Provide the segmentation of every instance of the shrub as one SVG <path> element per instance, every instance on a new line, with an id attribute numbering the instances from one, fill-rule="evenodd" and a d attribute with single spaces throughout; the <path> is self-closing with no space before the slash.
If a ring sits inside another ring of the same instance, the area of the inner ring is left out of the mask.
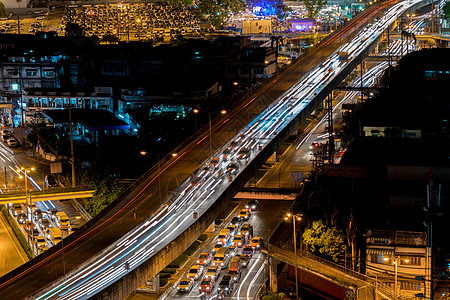
<path id="1" fill-rule="evenodd" d="M 188 255 L 189 256 L 190 256 L 199 248 L 200 242 L 196 241 L 191 245 L 191 246 L 184 251 L 184 254 Z"/>
<path id="2" fill-rule="evenodd" d="M 173 261 L 166 267 L 171 268 L 177 268 L 177 269 L 181 267 L 186 260 L 188 259 L 188 255 L 187 255 L 183 253 Z"/>
<path id="3" fill-rule="evenodd" d="M 172 275 L 176 273 L 176 269 L 174 268 L 165 268 L 159 273 L 167 273 L 172 274 Z"/>
<path id="4" fill-rule="evenodd" d="M 203 234 L 199 236 L 198 240 L 202 242 L 205 242 L 207 240 L 208 236 L 207 234 Z"/>
<path id="5" fill-rule="evenodd" d="M 159 273 L 160 279 L 166 279 L 171 278 L 172 274 L 168 273 Z"/>
<path id="6" fill-rule="evenodd" d="M 168 280 L 167 278 L 161 279 L 160 277 L 160 287 L 163 287 L 167 284 Z"/>

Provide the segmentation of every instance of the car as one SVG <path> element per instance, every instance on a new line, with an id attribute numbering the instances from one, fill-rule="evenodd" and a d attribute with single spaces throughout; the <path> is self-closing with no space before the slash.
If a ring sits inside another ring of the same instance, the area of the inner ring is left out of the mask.
<path id="1" fill-rule="evenodd" d="M 42 218 L 39 220 L 39 224 L 42 230 L 44 230 L 49 227 L 51 227 L 51 225 L 50 221 L 46 218 Z"/>
<path id="2" fill-rule="evenodd" d="M 9 134 L 4 134 L 6 135 L 2 135 L 2 141 L 4 142 L 6 142 L 11 138 L 13 137 Z"/>
<path id="3" fill-rule="evenodd" d="M 69 234 L 70 234 L 78 230 L 79 229 L 78 225 L 74 224 L 70 224 L 69 229 Z"/>
<path id="4" fill-rule="evenodd" d="M 38 236 L 40 233 L 36 227 L 34 227 L 31 232 L 31 235 L 34 236 Z"/>
<path id="5" fill-rule="evenodd" d="M 21 224 L 23 224 L 27 219 L 27 215 L 24 213 L 19 213 L 16 218 L 18 223 Z"/>
<path id="6" fill-rule="evenodd" d="M 53 176 L 54 175 L 46 175 L 44 179 L 45 186 L 48 187 L 59 187 L 59 185 L 58 184 Z"/>
<path id="7" fill-rule="evenodd" d="M 196 265 L 192 267 L 191 267 L 187 275 L 190 279 L 197 280 L 202 276 L 204 268 L 200 265 Z"/>
<path id="8" fill-rule="evenodd" d="M 179 282 L 177 289 L 179 292 L 183 292 L 186 293 L 190 291 L 192 287 L 192 280 L 188 278 L 189 279 L 184 279 Z"/>
<path id="9" fill-rule="evenodd" d="M 240 256 L 243 269 L 244 268 L 246 268 L 250 263 L 250 257 L 245 254 L 241 254 Z"/>
<path id="10" fill-rule="evenodd" d="M 249 245 L 256 250 L 258 250 L 262 248 L 263 244 L 263 238 L 261 237 L 253 237 L 250 242 Z"/>
<path id="11" fill-rule="evenodd" d="M 222 279 L 219 284 L 218 288 L 217 288 L 219 293 L 224 293 L 222 294 L 227 295 L 231 293 L 233 289 L 234 285 L 234 283 L 231 275 L 224 275 Z"/>
<path id="12" fill-rule="evenodd" d="M 231 224 L 227 226 L 226 229 L 229 230 L 231 236 L 235 236 L 236 235 L 238 226 L 235 225 L 237 224 Z"/>
<path id="13" fill-rule="evenodd" d="M 239 217 L 244 220 L 248 220 L 250 218 L 251 214 L 250 210 L 248 209 L 242 209 L 239 214 Z"/>
<path id="14" fill-rule="evenodd" d="M 238 234 L 242 235 L 246 235 L 245 236 L 247 240 L 252 238 L 253 234 L 253 228 L 251 224 L 247 223 L 241 227 L 241 228 Z"/>
<path id="15" fill-rule="evenodd" d="M 31 222 L 33 221 L 25 221 L 23 224 L 24 229 L 27 231 L 29 231 L 31 229 L 35 228 L 35 225 Z"/>
<path id="16" fill-rule="evenodd" d="M 240 248 L 244 246 L 245 242 L 245 236 L 241 235 L 236 235 L 233 240 L 233 243 L 235 246 Z"/>
<path id="17" fill-rule="evenodd" d="M 259 201 L 254 199 L 251 200 L 247 203 L 246 208 L 252 211 L 256 210 L 257 208 L 258 210 L 259 205 Z"/>
<path id="18" fill-rule="evenodd" d="M 2 129 L 1 128 L 0 133 L 2 136 L 5 135 L 11 135 L 11 133 L 9 129 Z"/>
<path id="19" fill-rule="evenodd" d="M 231 153 L 232 155 L 233 149 L 230 147 L 227 148 L 223 151 L 222 156 L 223 161 L 227 161 L 230 157 Z"/>
<path id="20" fill-rule="evenodd" d="M 213 255 L 210 253 L 201 253 L 198 260 L 197 259 L 197 264 L 202 265 L 208 265 L 212 261 Z"/>
<path id="21" fill-rule="evenodd" d="M 213 253 L 217 253 L 218 250 L 223 247 L 223 244 L 221 243 L 216 243 L 213 248 L 212 251 Z"/>
<path id="22" fill-rule="evenodd" d="M 214 266 L 213 267 L 209 267 L 206 273 L 205 278 L 210 277 L 214 278 L 214 280 L 217 280 L 220 275 L 221 268 L 217 266 L 218 267 Z"/>
<path id="23" fill-rule="evenodd" d="M 248 160 L 250 156 L 250 151 L 246 148 L 241 148 L 239 152 L 238 153 L 237 158 L 241 160 Z"/>
<path id="24" fill-rule="evenodd" d="M 214 286 L 215 282 L 215 281 L 213 278 L 209 277 L 204 277 L 199 286 L 199 289 L 201 293 L 207 293 L 211 292 Z"/>
<path id="25" fill-rule="evenodd" d="M 231 224 L 235 225 L 237 227 L 241 225 L 242 221 L 242 219 L 238 216 L 234 217 L 233 217 L 230 223 Z"/>
<path id="26" fill-rule="evenodd" d="M 254 249 L 250 246 L 246 246 L 243 248 L 242 255 L 245 255 L 251 258 L 253 254 Z"/>
<path id="27" fill-rule="evenodd" d="M 22 207 L 20 203 L 14 203 L 12 207 L 12 211 L 15 216 L 19 215 L 18 214 L 23 212 L 23 211 Z"/>
<path id="28" fill-rule="evenodd" d="M 220 159 L 218 157 L 214 157 L 214 159 L 213 157 L 210 163 L 210 167 L 214 167 L 216 170 L 220 165 Z"/>
<path id="29" fill-rule="evenodd" d="M 227 165 L 226 173 L 229 175 L 236 175 L 238 173 L 239 169 L 239 165 L 236 163 L 231 163 Z"/>
<path id="30" fill-rule="evenodd" d="M 9 147 L 16 147 L 18 146 L 18 142 L 13 138 L 11 138 L 13 137 L 9 138 L 6 142 Z"/>
<path id="31" fill-rule="evenodd" d="M 238 283 L 241 277 L 241 272 L 239 271 L 240 272 L 230 273 L 229 272 L 230 277 L 231 275 L 232 277 L 233 282 L 237 283 L 237 281 Z"/>
<path id="32" fill-rule="evenodd" d="M 229 251 L 229 255 L 232 257 L 236 256 L 238 251 L 238 248 L 233 244 L 232 244 L 228 247 Z"/>
<path id="33" fill-rule="evenodd" d="M 46 241 L 44 237 L 40 235 L 38 235 L 35 239 L 36 246 L 39 248 L 42 248 L 46 246 Z"/>

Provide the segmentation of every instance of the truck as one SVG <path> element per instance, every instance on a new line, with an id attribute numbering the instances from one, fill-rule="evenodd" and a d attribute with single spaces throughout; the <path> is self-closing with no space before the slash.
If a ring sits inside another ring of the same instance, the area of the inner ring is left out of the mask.
<path id="1" fill-rule="evenodd" d="M 48 236 L 52 241 L 55 245 L 61 241 L 62 239 L 61 231 L 60 228 L 55 228 L 52 227 L 48 228 Z"/>

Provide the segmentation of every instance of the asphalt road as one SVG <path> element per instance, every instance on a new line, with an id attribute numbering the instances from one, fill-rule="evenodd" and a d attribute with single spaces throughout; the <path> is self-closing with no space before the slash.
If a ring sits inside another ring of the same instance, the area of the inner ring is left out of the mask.
<path id="1" fill-rule="evenodd" d="M 0 278 L 0 299 L 16 299 L 23 298 L 49 284 L 64 273 L 72 270 L 118 239 L 154 212 L 167 197 L 173 191 L 205 161 L 210 155 L 207 131 L 202 134 L 196 134 L 194 142 L 182 149 L 177 150 L 177 155 L 161 166 L 160 179 L 156 178 L 159 169 L 155 168 L 153 174 L 147 174 L 145 179 L 137 186 L 121 201 L 112 206 L 100 216 L 92 221 L 89 228 L 82 228 L 64 243 L 64 251 L 60 251 L 61 246 L 52 248 L 44 254 L 23 266 L 23 267 Z M 232 136 L 246 125 L 251 118 L 257 115 L 308 71 L 321 62 L 323 58 L 331 53 L 343 42 L 350 38 L 356 31 L 354 23 L 350 23 L 342 30 L 348 33 L 341 38 L 337 38 L 307 55 L 302 59 L 292 64 L 287 71 L 281 72 L 279 77 L 273 78 L 265 85 L 258 89 L 249 97 L 241 100 L 232 111 L 220 120 L 214 122 L 213 127 L 212 145 L 214 150 L 219 148 Z M 357 18 L 354 22 L 362 20 Z"/>
<path id="2" fill-rule="evenodd" d="M 288 211 L 292 201 L 260 200 L 258 209 L 253 212 L 249 220 L 244 222 L 252 224 L 254 236 L 262 237 L 265 241 L 269 240 L 270 235 L 274 229 Z M 239 282 L 235 283 L 234 288 L 231 295 L 225 297 L 225 299 L 256 299 L 256 294 L 264 282 L 265 276 L 265 255 L 259 251 L 256 251 L 247 267 L 243 269 Z M 186 294 L 174 292 L 169 298 L 186 299 L 199 298 L 200 294 L 198 290 L 198 287 L 201 280 L 196 280 L 190 292 Z M 208 294 L 208 298 L 212 298 L 217 296 L 217 287 L 221 279 L 228 271 L 226 269 L 221 271 L 221 274 L 212 292 Z M 212 242 L 203 248 L 210 250 L 214 245 L 216 240 L 214 238 Z M 187 265 L 183 272 L 187 272 L 192 265 Z M 239 209 L 236 214 L 227 219 L 230 220 L 234 216 L 238 214 Z M 149 294 L 148 299 L 153 298 Z M 228 221 L 224 225 L 229 225 Z M 239 254 L 243 249 L 239 249 Z M 275 206 L 277 209 L 273 210 Z"/>
<path id="3" fill-rule="evenodd" d="M 21 246 L 13 234 L 8 231 L 8 227 L 6 224 L 6 220 L 4 220 L 3 216 L 0 216 L 0 273 L 2 276 L 26 262 L 28 259 L 25 254 L 23 250 L 20 249 Z"/>

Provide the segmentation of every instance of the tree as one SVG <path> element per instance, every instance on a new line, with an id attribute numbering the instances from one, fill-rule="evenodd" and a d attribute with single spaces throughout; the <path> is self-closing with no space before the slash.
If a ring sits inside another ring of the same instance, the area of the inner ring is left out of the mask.
<path id="1" fill-rule="evenodd" d="M 232 14 L 235 14 L 245 9 L 246 8 L 246 4 L 244 0 L 228 0 L 224 1 L 216 0 L 201 0 L 198 2 L 198 6 L 202 13 L 202 14 L 206 15 L 210 24 L 216 28 L 220 28 L 224 24 L 225 24 Z M 172 5 L 177 5 L 182 4 L 187 5 L 193 0 L 171 0 Z"/>
<path id="2" fill-rule="evenodd" d="M 311 251 L 311 252 L 320 254 L 333 259 L 336 263 L 338 261 L 338 257 L 344 255 L 347 248 L 345 241 L 344 235 L 334 227 L 330 228 L 321 220 L 317 221 L 313 221 L 313 222 L 310 228 L 305 230 L 303 234 L 303 239 L 304 243 L 308 245 Z"/>
<path id="3" fill-rule="evenodd" d="M 92 215 L 90 216 L 95 216 L 108 205 L 119 196 L 119 195 L 126 187 L 125 185 L 115 184 L 112 179 L 107 178 L 107 179 L 101 181 L 96 184 L 96 189 L 94 193 L 92 198 L 87 202 L 85 209 Z"/>
<path id="4" fill-rule="evenodd" d="M 307 17 L 310 18 L 315 18 L 316 16 L 323 7 L 327 4 L 327 0 L 304 0 L 303 2 L 307 10 Z"/>
<path id="5" fill-rule="evenodd" d="M 115 35 L 111 34 L 105 34 L 105 35 L 101 40 L 102 42 L 110 44 L 117 44 L 119 42 L 119 38 Z"/>
<path id="6" fill-rule="evenodd" d="M 450 18 L 450 3 L 447 2 L 444 7 L 443 10 L 443 11 L 445 18 Z"/>
<path id="7" fill-rule="evenodd" d="M 3 3 L 4 2 L 0 2 L 0 16 L 1 18 L 5 18 L 7 16 L 6 14 L 5 7 Z"/>

